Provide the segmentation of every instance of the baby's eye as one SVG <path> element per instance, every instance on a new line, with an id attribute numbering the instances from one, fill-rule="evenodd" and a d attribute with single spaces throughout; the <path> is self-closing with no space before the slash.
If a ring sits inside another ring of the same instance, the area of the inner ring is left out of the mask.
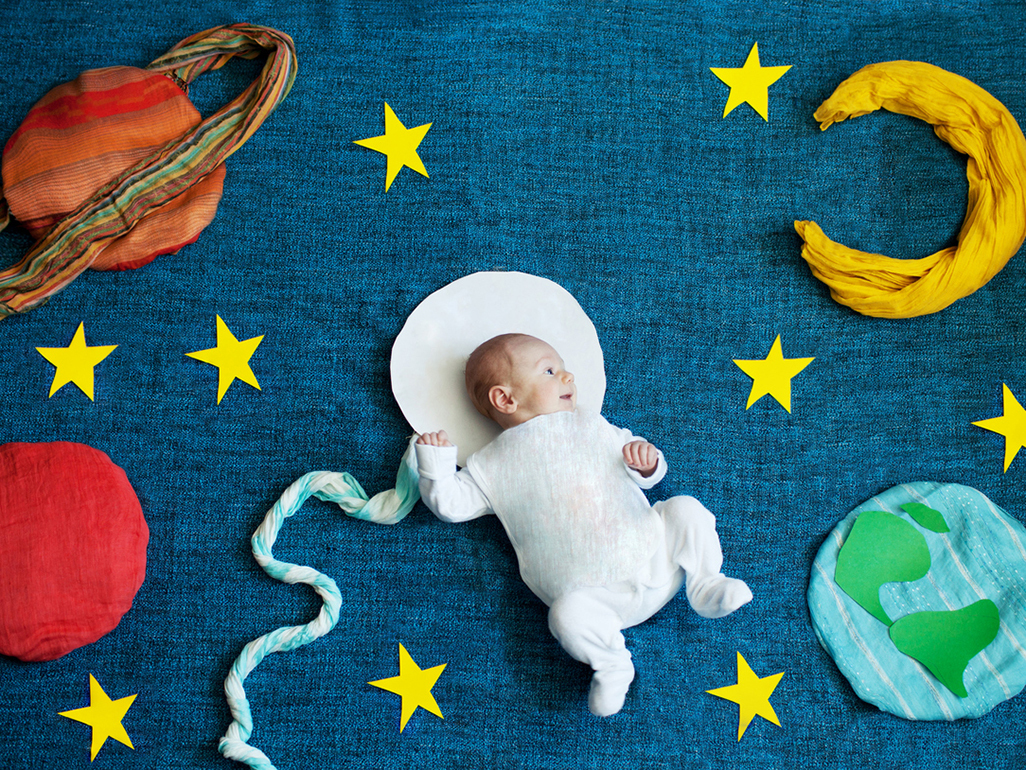
<path id="1" fill-rule="evenodd" d="M 554 369 L 550 367 L 545 370 L 545 373 L 549 375 L 553 375 L 554 373 Z"/>

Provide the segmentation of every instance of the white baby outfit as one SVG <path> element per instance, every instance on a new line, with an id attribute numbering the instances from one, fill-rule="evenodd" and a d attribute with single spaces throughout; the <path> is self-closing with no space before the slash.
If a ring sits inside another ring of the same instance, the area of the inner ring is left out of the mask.
<path id="1" fill-rule="evenodd" d="M 581 409 L 536 417 L 507 431 L 467 459 L 467 468 L 456 473 L 456 448 L 417 445 L 421 495 L 429 508 L 441 519 L 454 523 L 493 513 L 500 519 L 516 552 L 523 581 L 549 608 L 549 628 L 571 657 L 591 665 L 595 672 L 588 704 L 601 717 L 619 711 L 635 671 L 621 631 L 646 620 L 667 603 L 686 582 L 689 601 L 701 616 L 722 617 L 752 599 L 745 583 L 721 576 L 722 554 L 713 515 L 692 497 L 676 497 L 650 506 L 642 490 L 656 485 L 666 473 L 666 463 L 660 451 L 656 471 L 646 479 L 625 464 L 621 448 L 636 438 L 630 431 L 612 426 L 601 415 Z"/>

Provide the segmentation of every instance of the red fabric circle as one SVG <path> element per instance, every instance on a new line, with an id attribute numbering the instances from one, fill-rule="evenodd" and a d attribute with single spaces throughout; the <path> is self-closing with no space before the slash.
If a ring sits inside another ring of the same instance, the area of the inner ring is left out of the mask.
<path id="1" fill-rule="evenodd" d="M 0 447 L 0 653 L 28 661 L 53 660 L 112 631 L 129 608 L 144 578 L 149 533 L 139 502 L 123 470 L 100 451 L 82 444 L 58 442 L 41 444 L 11 443 Z"/>

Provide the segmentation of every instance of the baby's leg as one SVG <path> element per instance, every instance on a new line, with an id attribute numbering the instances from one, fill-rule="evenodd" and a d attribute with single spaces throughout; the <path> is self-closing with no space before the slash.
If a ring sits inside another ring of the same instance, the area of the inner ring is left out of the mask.
<path id="1" fill-rule="evenodd" d="M 602 600 L 606 589 L 582 589 L 562 596 L 553 603 L 549 612 L 549 627 L 554 637 L 572 657 L 591 666 L 594 671 L 589 694 L 589 707 L 592 713 L 599 717 L 614 715 L 622 708 L 626 694 L 634 677 L 634 668 L 621 631 L 622 621 L 619 613 L 610 606 L 610 602 Z"/>
<path id="2" fill-rule="evenodd" d="M 723 560 L 721 546 L 715 527 L 715 517 L 694 497 L 681 496 L 657 503 L 652 507 L 664 518 L 667 544 L 671 559 L 686 571 L 686 594 L 693 609 L 704 618 L 719 618 L 729 614 L 752 600 L 752 593 L 743 581 L 725 576 L 720 572 Z"/>

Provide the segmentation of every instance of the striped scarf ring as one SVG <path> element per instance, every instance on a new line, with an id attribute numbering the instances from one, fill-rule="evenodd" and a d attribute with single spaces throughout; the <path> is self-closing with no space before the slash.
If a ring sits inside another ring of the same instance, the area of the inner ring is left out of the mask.
<path id="1" fill-rule="evenodd" d="M 183 40 L 144 69 L 115 67 L 85 72 L 76 80 L 53 89 L 32 110 L 4 148 L 2 186 L 0 190 L 0 231 L 15 217 L 38 239 L 18 263 L 0 272 L 0 317 L 32 310 L 88 269 L 132 269 L 194 241 L 213 217 L 220 198 L 225 160 L 248 140 L 290 91 L 298 65 L 291 37 L 273 29 L 242 23 L 213 28 Z M 204 121 L 187 99 L 187 86 L 203 73 L 220 68 L 235 56 L 251 60 L 265 53 L 269 55 L 258 77 L 237 97 Z M 95 190 L 96 179 L 107 180 Z"/>

